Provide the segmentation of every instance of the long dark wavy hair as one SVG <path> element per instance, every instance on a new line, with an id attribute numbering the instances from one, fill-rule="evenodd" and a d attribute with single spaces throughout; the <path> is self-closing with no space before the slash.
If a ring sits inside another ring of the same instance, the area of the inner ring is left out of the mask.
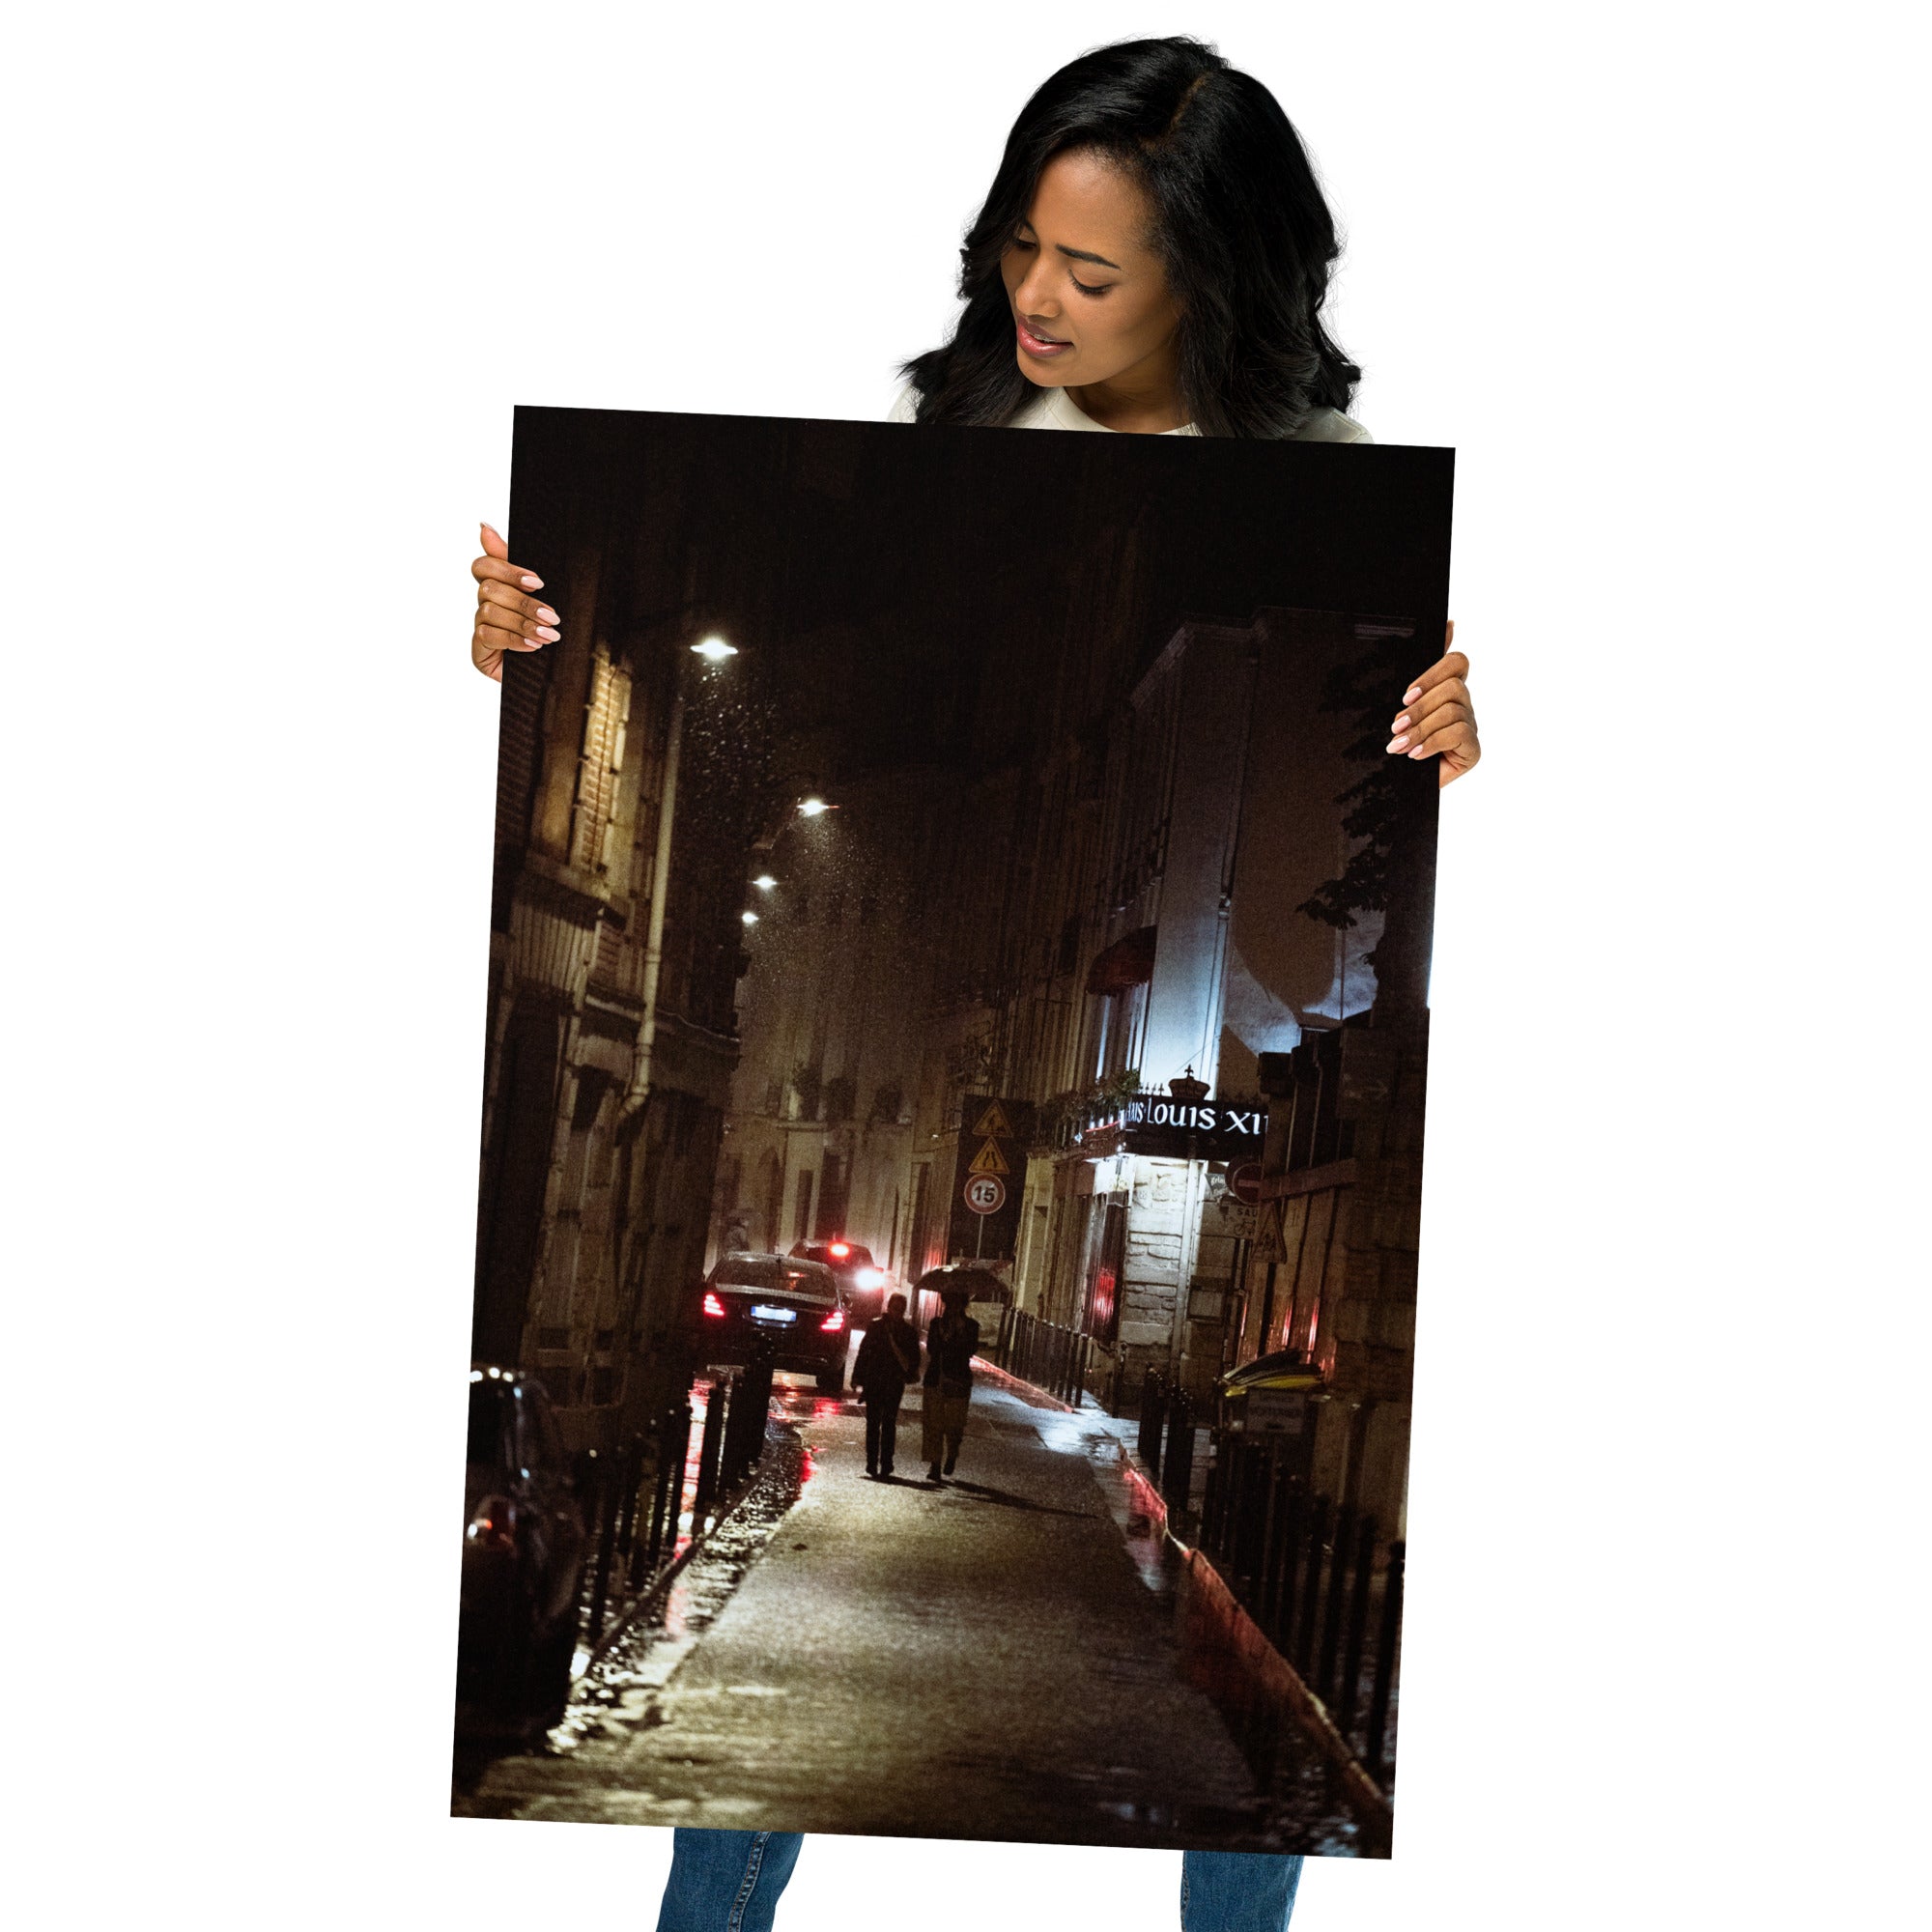
<path id="1" fill-rule="evenodd" d="M 1269 91 L 1202 42 L 1177 37 L 1125 42 L 1089 52 L 1057 71 L 1029 99 L 1010 133 L 993 185 L 961 247 L 961 312 L 948 342 L 902 366 L 918 394 L 918 423 L 998 425 L 1009 422 L 1037 393 L 1016 363 L 1013 319 L 1000 266 L 1050 160 L 1068 150 L 1097 151 L 1127 169 L 1151 200 L 1156 220 L 1152 241 L 1180 311 L 1177 341 L 1181 399 L 1200 434 L 1272 439 L 1293 435 L 1317 408 L 1348 409 L 1361 373 L 1327 335 L 1321 315 L 1339 245 L 1333 221 L 1296 131 Z"/>

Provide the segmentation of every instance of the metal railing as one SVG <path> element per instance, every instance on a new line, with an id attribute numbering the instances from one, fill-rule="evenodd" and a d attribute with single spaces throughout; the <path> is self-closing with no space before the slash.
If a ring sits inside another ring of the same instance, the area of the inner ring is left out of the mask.
<path id="1" fill-rule="evenodd" d="M 1217 1430 L 1198 1542 L 1259 1628 L 1325 1706 L 1338 1731 L 1377 1781 L 1387 1787 L 1394 1756 L 1390 1713 L 1399 1684 L 1399 1640 L 1405 1556 L 1403 1541 L 1382 1542 L 1376 1519 L 1313 1492 L 1300 1469 L 1300 1444 L 1278 1437 Z"/>
<path id="2" fill-rule="evenodd" d="M 1003 1370 L 1052 1394 L 1076 1408 L 1085 1405 L 1093 1338 L 1087 1333 L 1044 1321 L 1025 1311 L 1009 1306 L 1004 1313 L 994 1358 Z"/>
<path id="3" fill-rule="evenodd" d="M 586 1571 L 579 1642 L 594 1649 L 611 1623 L 656 1587 L 692 1539 L 703 1533 L 727 1511 L 763 1454 L 772 1384 L 772 1354 L 764 1349 L 740 1370 L 714 1376 L 703 1391 L 703 1416 L 695 1463 L 693 1457 L 694 1404 L 689 1391 L 613 1451 L 585 1450 L 575 1461 L 574 1483 L 595 1555 Z"/>

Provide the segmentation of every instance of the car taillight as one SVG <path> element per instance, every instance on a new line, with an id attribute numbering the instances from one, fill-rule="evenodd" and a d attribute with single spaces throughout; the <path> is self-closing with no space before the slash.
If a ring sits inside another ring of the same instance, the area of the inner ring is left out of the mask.
<path id="1" fill-rule="evenodd" d="M 851 1253 L 850 1245 L 841 1241 L 835 1241 L 830 1244 L 830 1252 L 833 1257 L 839 1260 L 845 1260 Z"/>
<path id="2" fill-rule="evenodd" d="M 707 1318 L 724 1318 L 728 1313 L 716 1293 L 706 1292 L 703 1297 L 702 1312 Z"/>
<path id="3" fill-rule="evenodd" d="M 820 1323 L 822 1332 L 835 1333 L 841 1331 L 845 1325 L 846 1318 L 843 1309 L 836 1308 Z"/>
<path id="4" fill-rule="evenodd" d="M 514 1506 L 509 1499 L 499 1495 L 490 1495 L 481 1499 L 473 1510 L 465 1531 L 465 1542 L 473 1547 L 508 1551 L 513 1551 L 516 1546 Z"/>

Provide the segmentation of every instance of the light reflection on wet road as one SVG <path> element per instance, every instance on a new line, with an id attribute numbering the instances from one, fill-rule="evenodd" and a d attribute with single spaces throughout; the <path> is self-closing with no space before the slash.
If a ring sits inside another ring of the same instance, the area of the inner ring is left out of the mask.
<path id="1" fill-rule="evenodd" d="M 774 1396 L 772 1440 L 753 1492 L 674 1580 L 660 1619 L 629 1629 L 578 1683 L 565 1719 L 537 1749 L 460 1765 L 453 1807 L 459 1814 L 702 1826 L 1355 1853 L 1364 1847 L 1321 1758 L 1293 1733 L 1245 1756 L 1205 1692 L 1212 1662 L 1183 1657 L 1174 1637 L 1175 1565 L 1122 1470 L 1120 1443 L 1102 1418 L 1045 1407 L 989 1377 L 977 1389 L 957 1479 L 937 1490 L 902 1475 L 888 1485 L 865 1478 L 863 1409 L 782 1381 Z M 900 1418 L 901 1465 L 918 1469 L 918 1390 Z"/>

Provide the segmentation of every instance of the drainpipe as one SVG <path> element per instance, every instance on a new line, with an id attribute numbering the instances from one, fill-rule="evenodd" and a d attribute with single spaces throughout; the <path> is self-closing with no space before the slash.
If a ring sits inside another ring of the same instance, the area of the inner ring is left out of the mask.
<path id="1" fill-rule="evenodd" d="M 649 1099 L 671 852 L 683 726 L 684 699 L 680 676 L 670 710 L 659 810 L 643 971 L 642 1000 L 643 1011 L 638 1037 L 633 1074 L 625 1103 L 626 1115 L 635 1114 Z"/>

